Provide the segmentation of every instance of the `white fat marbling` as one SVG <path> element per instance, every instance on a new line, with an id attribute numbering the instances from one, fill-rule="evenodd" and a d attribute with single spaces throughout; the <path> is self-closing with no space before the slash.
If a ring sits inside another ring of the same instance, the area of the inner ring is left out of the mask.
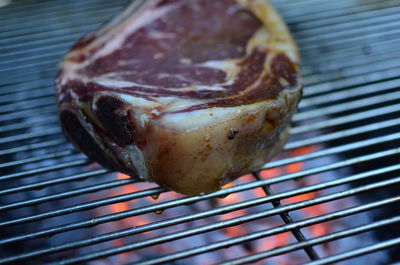
<path id="1" fill-rule="evenodd" d="M 145 3 L 149 6 L 142 9 L 143 11 L 140 15 L 140 19 L 137 19 L 137 16 L 132 16 L 127 19 L 123 24 L 118 27 L 118 34 L 113 34 L 113 38 L 111 40 L 107 37 L 103 38 L 107 40 L 106 45 L 95 54 L 90 60 L 96 60 L 97 58 L 104 57 L 110 54 L 121 46 L 124 42 L 132 33 L 156 20 L 160 18 L 169 12 L 177 8 L 179 6 L 174 4 L 165 6 L 158 8 L 154 8 L 156 2 L 152 1 Z"/>
<path id="2" fill-rule="evenodd" d="M 144 98 L 140 97 L 137 97 L 130 95 L 120 93 L 116 93 L 118 96 L 127 102 L 134 106 L 138 108 L 153 108 L 159 105 L 159 103 L 154 101 L 148 100 Z"/>
<path id="3" fill-rule="evenodd" d="M 212 125 L 218 123 L 237 117 L 242 113 L 253 112 L 257 111 L 261 106 L 265 106 L 267 104 L 265 102 L 248 105 L 224 108 L 222 107 L 217 107 L 197 110 L 188 112 L 180 113 L 173 113 L 164 115 L 161 121 L 164 126 L 172 128 L 175 130 L 179 130 L 190 131 L 199 129 L 205 126 Z"/>

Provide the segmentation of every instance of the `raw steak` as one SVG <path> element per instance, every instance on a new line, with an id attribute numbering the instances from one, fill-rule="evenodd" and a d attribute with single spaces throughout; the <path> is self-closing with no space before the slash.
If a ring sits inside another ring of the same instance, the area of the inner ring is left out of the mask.
<path id="1" fill-rule="evenodd" d="M 57 80 L 60 117 L 65 134 L 82 152 L 106 167 L 123 172 L 140 181 L 150 181 L 184 194 L 195 195 L 208 193 L 218 190 L 224 184 L 246 173 L 260 168 L 276 154 L 287 141 L 291 117 L 301 96 L 301 84 L 299 76 L 299 55 L 295 44 L 283 21 L 266 0 L 136 0 L 123 13 L 97 31 L 81 39 L 74 45 L 61 64 Z"/>

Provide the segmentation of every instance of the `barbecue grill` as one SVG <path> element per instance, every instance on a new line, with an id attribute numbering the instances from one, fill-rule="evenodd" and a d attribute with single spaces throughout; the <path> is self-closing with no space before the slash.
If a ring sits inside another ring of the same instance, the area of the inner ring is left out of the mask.
<path id="1" fill-rule="evenodd" d="M 57 64 L 70 46 L 81 36 L 97 28 L 121 10 L 129 1 L 84 0 L 80 1 L 54 0 L 2 0 L 0 4 L 0 215 L 0 264 L 189 264 L 302 264 L 390 264 L 399 261 L 400 221 L 400 0 L 394 0 L 303 0 L 299 1 L 281 0 L 271 1 L 288 23 L 302 51 L 305 85 L 304 96 L 294 120 L 291 139 L 280 157 L 264 166 L 263 170 L 245 176 L 215 193 L 197 197 L 184 197 L 150 184 L 135 183 L 124 175 L 101 168 L 74 149 L 63 136 L 58 122 L 54 81 Z"/>

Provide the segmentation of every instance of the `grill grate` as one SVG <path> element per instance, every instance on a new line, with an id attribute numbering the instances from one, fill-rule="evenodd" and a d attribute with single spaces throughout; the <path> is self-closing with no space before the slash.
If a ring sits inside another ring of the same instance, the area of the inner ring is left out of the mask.
<path id="1" fill-rule="evenodd" d="M 287 264 L 336 264 L 365 263 L 366 257 L 377 264 L 386 264 L 400 260 L 399 254 L 394 251 L 400 244 L 398 229 L 386 230 L 400 223 L 400 145 L 400 11 L 400 0 L 336 0 L 272 1 L 285 17 L 302 51 L 305 82 L 304 97 L 295 116 L 291 139 L 280 158 L 264 166 L 262 170 L 215 193 L 199 197 L 168 197 L 172 192 L 150 185 L 130 192 L 116 192 L 136 186 L 131 179 L 117 178 L 114 172 L 96 167 L 84 156 L 76 151 L 63 137 L 58 123 L 53 84 L 56 65 L 76 39 L 94 29 L 121 10 L 129 1 L 86 0 L 82 1 L 52 0 L 0 1 L 0 10 L 0 187 L 0 254 L 0 264 L 17 264 L 34 260 L 41 263 L 62 264 L 100 264 L 129 264 L 187 264 L 188 260 L 198 264 L 212 263 L 206 254 L 217 253 L 217 257 L 236 246 L 251 248 L 247 244 L 262 239 L 272 240 L 290 232 L 293 240 L 268 248 L 243 251 L 233 256 L 228 255 L 214 262 L 224 264 Z M 197 245 L 188 245 L 178 250 L 170 249 L 161 255 L 140 255 L 137 260 L 122 257 L 153 246 L 162 248 L 168 243 L 203 235 Z M 248 224 L 255 227 L 257 222 L 274 218 L 274 225 L 223 237 L 210 236 L 213 232 Z M 126 205 L 147 198 L 167 198 L 113 212 L 99 211 L 122 203 Z M 310 233 L 311 226 L 328 224 L 334 221 L 342 222 L 343 227 L 318 235 Z M 344 241 L 341 251 L 324 251 L 322 245 Z M 298 212 L 321 206 L 325 211 L 307 216 Z M 132 217 L 157 216 L 146 223 L 134 223 Z M 284 262 L 273 257 L 288 257 L 292 252 L 302 258 L 297 262 L 288 258 Z M 230 200 L 252 192 L 253 196 Z M 129 225 L 119 227 L 125 219 Z M 181 209 L 194 209 L 190 214 Z M 276 178 L 267 177 L 275 171 Z M 362 240 L 369 234 L 372 240 Z M 192 257 L 207 257 L 201 261 Z M 384 249 L 386 254 L 378 256 Z"/>

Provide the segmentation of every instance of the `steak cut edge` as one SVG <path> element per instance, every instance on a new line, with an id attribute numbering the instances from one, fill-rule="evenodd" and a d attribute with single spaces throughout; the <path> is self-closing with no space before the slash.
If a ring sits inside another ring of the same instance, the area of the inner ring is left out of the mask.
<path id="1" fill-rule="evenodd" d="M 296 45 L 282 19 L 266 0 L 136 0 L 123 12 L 101 28 L 77 41 L 62 61 L 56 81 L 60 118 L 64 133 L 86 155 L 104 166 L 127 174 L 136 180 L 156 182 L 160 186 L 188 195 L 199 195 L 219 190 L 221 186 L 247 173 L 259 169 L 279 152 L 288 139 L 291 120 L 301 96 L 302 82 L 299 73 L 300 58 Z"/>

